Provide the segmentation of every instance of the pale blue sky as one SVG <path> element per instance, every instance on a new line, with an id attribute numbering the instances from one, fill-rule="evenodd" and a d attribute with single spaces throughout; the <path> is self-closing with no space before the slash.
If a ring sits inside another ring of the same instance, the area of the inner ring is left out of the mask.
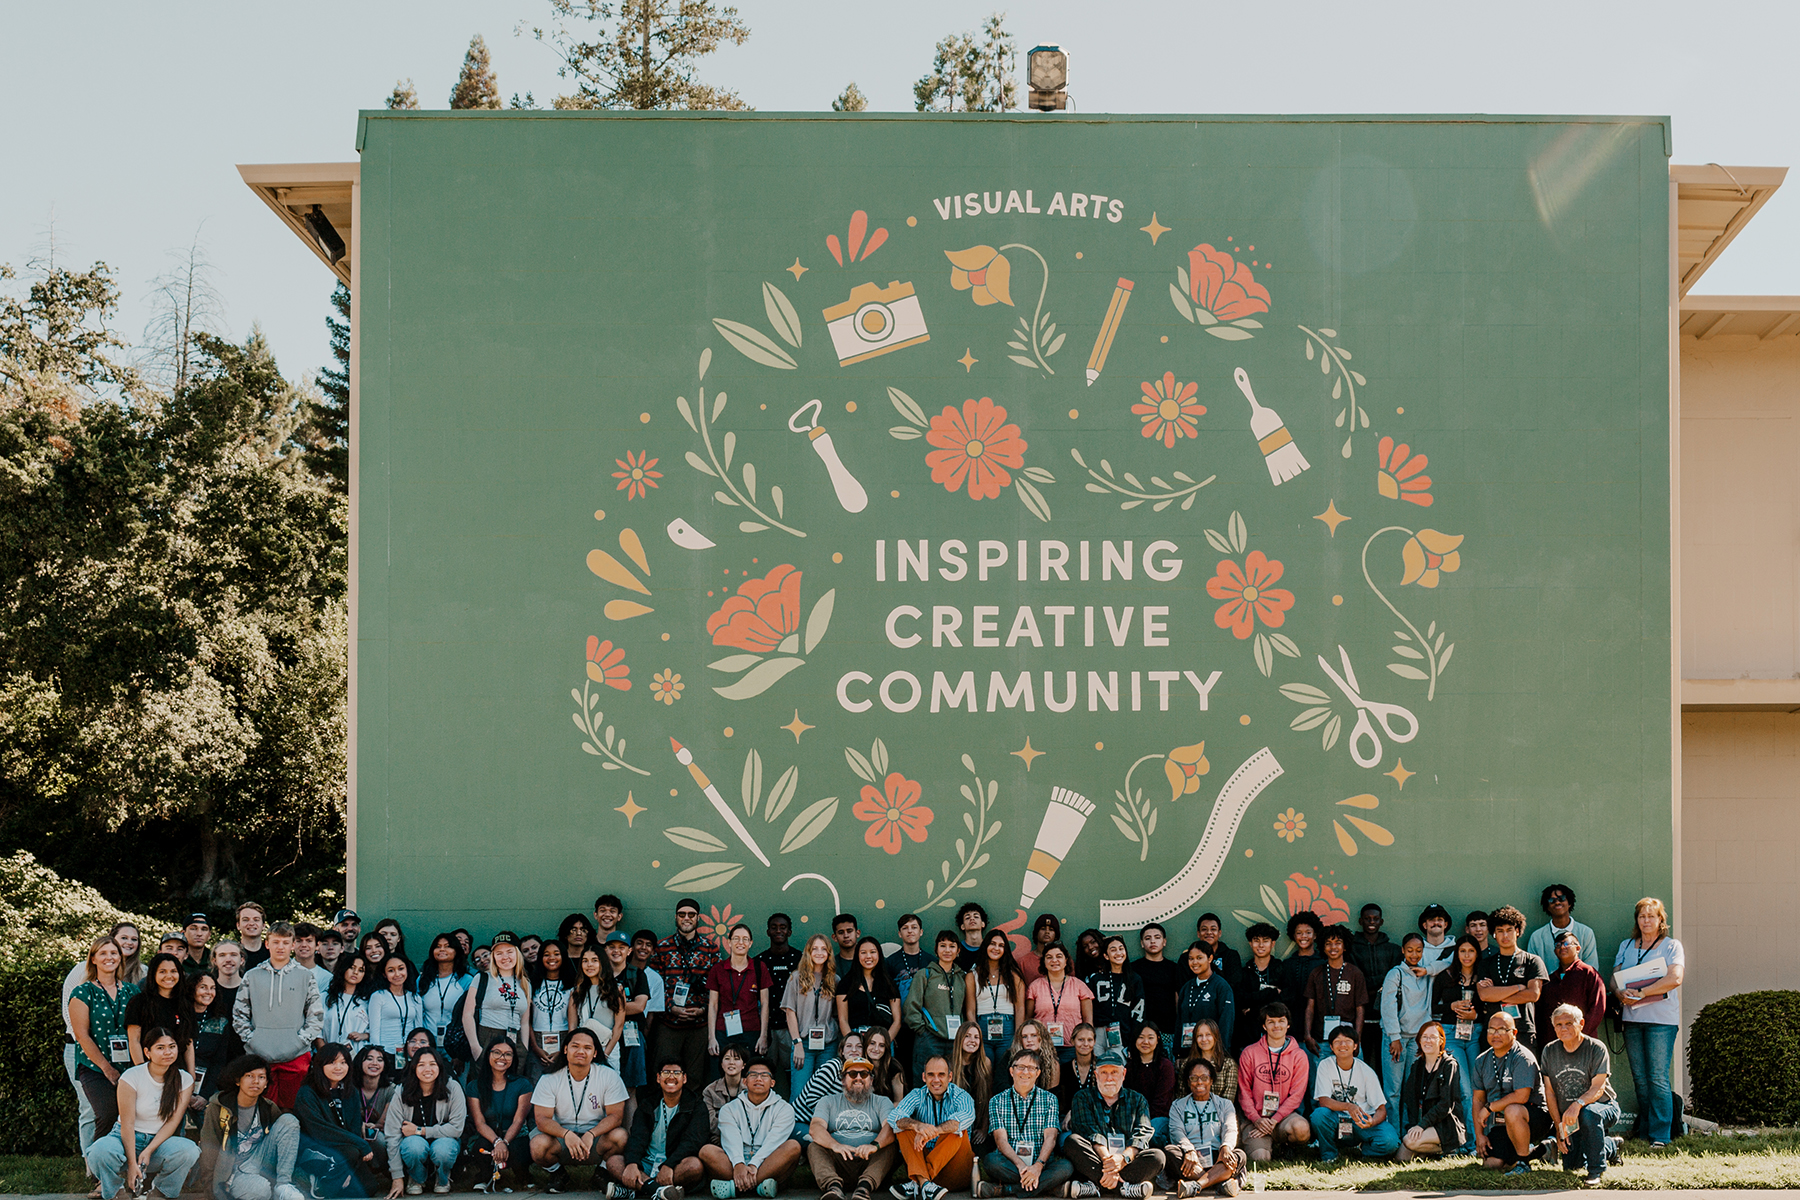
<path id="1" fill-rule="evenodd" d="M 64 261 L 106 260 L 118 270 L 125 301 L 118 328 L 136 342 L 149 314 L 150 281 L 200 227 L 234 337 L 259 320 L 290 375 L 323 364 L 330 274 L 241 184 L 234 163 L 353 160 L 356 110 L 380 105 L 397 77 L 412 76 L 426 107 L 444 106 L 471 33 L 487 37 L 504 94 L 531 89 L 544 104 L 560 88 L 551 51 L 512 31 L 548 16 L 545 0 L 314 0 L 302 6 L 241 2 L 47 4 L 10 0 L 0 7 L 0 110 L 12 113 L 0 203 L 0 260 L 19 264 L 44 245 L 52 219 Z M 1689 3 L 1238 3 L 1043 0 L 1004 6 L 1021 48 L 1057 41 L 1071 53 L 1070 89 L 1084 112 L 1499 113 L 1671 114 L 1677 162 L 1783 166 L 1800 158 L 1792 76 L 1800 7 L 1788 0 L 1723 3 L 1703 12 Z M 853 78 L 878 110 L 911 110 L 911 82 L 927 69 L 936 39 L 974 26 L 996 6 L 929 0 L 887 5 L 801 0 L 741 0 L 751 39 L 714 57 L 703 73 L 764 111 L 821 110 Z M 1800 293 L 1800 175 L 1795 175 L 1696 289 L 1708 293 Z"/>

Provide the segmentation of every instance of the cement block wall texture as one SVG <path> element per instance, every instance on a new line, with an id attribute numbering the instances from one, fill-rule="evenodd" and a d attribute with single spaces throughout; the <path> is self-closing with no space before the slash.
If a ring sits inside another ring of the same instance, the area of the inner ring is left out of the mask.
<path id="1" fill-rule="evenodd" d="M 1683 718 L 1682 898 L 1683 941 L 1687 956 L 1683 1020 L 1691 1020 L 1707 1002 L 1751 990 L 1800 988 L 1800 928 L 1783 918 L 1781 901 L 1800 887 L 1800 714 L 1761 712 L 1686 713 Z"/>

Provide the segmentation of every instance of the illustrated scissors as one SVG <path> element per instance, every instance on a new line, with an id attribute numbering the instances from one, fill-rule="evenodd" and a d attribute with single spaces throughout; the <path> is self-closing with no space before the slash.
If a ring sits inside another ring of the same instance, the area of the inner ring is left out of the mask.
<path id="1" fill-rule="evenodd" d="M 1383 755 L 1382 743 L 1370 720 L 1371 713 L 1392 742 L 1403 744 L 1412 741 L 1418 733 L 1418 721 L 1412 712 L 1405 707 L 1371 702 L 1363 698 L 1347 651 L 1340 644 L 1339 648 L 1343 672 L 1342 676 L 1333 669 L 1323 656 L 1318 656 L 1318 664 L 1359 711 L 1349 742 L 1352 758 L 1360 767 L 1371 768 L 1381 763 Z M 1372 744 L 1374 750 L 1366 756 L 1358 749 L 1364 740 Z M 1396 732 L 1395 720 L 1405 723 L 1405 733 Z"/>

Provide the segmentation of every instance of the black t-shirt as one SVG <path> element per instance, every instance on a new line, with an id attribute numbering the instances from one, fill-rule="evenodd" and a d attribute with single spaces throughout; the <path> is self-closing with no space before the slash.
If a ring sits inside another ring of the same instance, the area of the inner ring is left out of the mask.
<path id="1" fill-rule="evenodd" d="M 771 996 L 778 1007 L 779 997 L 784 994 L 789 977 L 800 960 L 800 951 L 790 944 L 778 950 L 772 947 L 766 949 L 754 957 L 765 964 L 772 979 Z"/>
<path id="2" fill-rule="evenodd" d="M 1299 1027 L 1303 1024 L 1305 1012 L 1305 987 L 1314 970 L 1326 962 L 1324 955 L 1318 952 L 1315 944 L 1315 953 L 1303 957 L 1297 953 L 1282 960 L 1283 972 L 1281 985 L 1283 1002 L 1290 1008 L 1293 1036 L 1301 1036 L 1305 1032 Z"/>
<path id="3" fill-rule="evenodd" d="M 1497 946 L 1477 960 L 1476 979 L 1490 979 L 1495 985 L 1519 987 L 1534 979 L 1547 979 L 1549 974 L 1542 959 L 1520 948 L 1512 955 L 1502 955 Z M 1496 1003 L 1482 1002 L 1479 1006 L 1484 1029 L 1492 1015 L 1503 1008 L 1516 1018 L 1519 1042 L 1527 1047 L 1536 1043 L 1536 1022 L 1535 1005 L 1531 1003 L 1504 1006 Z"/>
<path id="4" fill-rule="evenodd" d="M 264 946 L 254 950 L 243 946 L 243 963 L 240 969 L 240 974 L 246 974 L 254 967 L 268 960 L 270 956 L 265 940 Z"/>
<path id="5" fill-rule="evenodd" d="M 1286 969 L 1283 959 L 1271 959 L 1268 967 L 1258 970 L 1253 958 L 1243 964 L 1235 978 L 1230 980 L 1239 1014 L 1233 1029 L 1233 1048 L 1240 1051 L 1263 1034 L 1261 1010 L 1267 1004 L 1282 1000 Z M 1297 1018 L 1290 1016 L 1291 1028 L 1297 1032 L 1300 1020 L 1305 1016 L 1303 1006 Z"/>
<path id="6" fill-rule="evenodd" d="M 1144 1019 L 1157 1025 L 1160 1032 L 1166 1035 L 1179 1035 L 1179 992 L 1186 979 L 1191 974 L 1184 965 L 1168 960 L 1157 961 L 1141 958 L 1132 963 L 1131 969 L 1141 981 L 1144 1001 Z"/>

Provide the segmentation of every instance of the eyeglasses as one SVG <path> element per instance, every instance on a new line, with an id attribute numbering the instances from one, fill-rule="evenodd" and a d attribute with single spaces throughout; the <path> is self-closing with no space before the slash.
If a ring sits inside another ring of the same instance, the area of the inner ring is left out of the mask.
<path id="1" fill-rule="evenodd" d="M 670 1077 L 685 1076 L 685 1071 L 678 1067 L 668 1067 L 659 1071 L 659 1076 L 664 1077 Z"/>
<path id="2" fill-rule="evenodd" d="M 745 1078 L 750 1079 L 773 1079 L 772 1072 L 765 1070 L 753 1070 L 745 1074 Z"/>

